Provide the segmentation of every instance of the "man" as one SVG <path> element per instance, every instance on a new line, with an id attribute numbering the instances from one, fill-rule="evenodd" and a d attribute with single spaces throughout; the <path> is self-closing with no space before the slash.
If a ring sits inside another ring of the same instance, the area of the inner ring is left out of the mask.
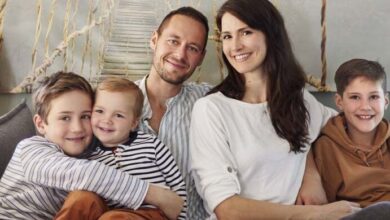
<path id="1" fill-rule="evenodd" d="M 158 28 L 151 37 L 150 46 L 154 53 L 152 66 L 149 75 L 136 82 L 143 92 L 145 97 L 142 116 L 141 117 L 140 130 L 157 135 L 160 140 L 169 147 L 178 165 L 186 184 L 188 209 L 187 216 L 189 220 L 205 219 L 205 212 L 200 198 L 196 191 L 192 176 L 189 172 L 189 154 L 188 137 L 192 108 L 195 101 L 209 91 L 210 86 L 206 84 L 184 83 L 193 73 L 197 66 L 201 65 L 206 52 L 206 47 L 209 28 L 207 18 L 200 12 L 190 7 L 183 7 L 169 13 L 163 20 Z"/>

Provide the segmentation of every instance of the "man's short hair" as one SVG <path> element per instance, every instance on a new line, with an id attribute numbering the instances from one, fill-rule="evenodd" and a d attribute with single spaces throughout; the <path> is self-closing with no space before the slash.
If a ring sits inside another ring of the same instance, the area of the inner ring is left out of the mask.
<path id="1" fill-rule="evenodd" d="M 160 35 L 164 29 L 165 27 L 169 22 L 171 18 L 175 15 L 181 15 L 189 17 L 197 21 L 203 25 L 205 29 L 205 43 L 203 48 L 203 52 L 204 51 L 207 45 L 208 35 L 209 30 L 208 21 L 207 17 L 204 15 L 199 11 L 191 7 L 181 7 L 177 9 L 172 11 L 165 16 L 159 26 L 156 32 Z M 187 27 L 190 28 L 192 27 Z"/>

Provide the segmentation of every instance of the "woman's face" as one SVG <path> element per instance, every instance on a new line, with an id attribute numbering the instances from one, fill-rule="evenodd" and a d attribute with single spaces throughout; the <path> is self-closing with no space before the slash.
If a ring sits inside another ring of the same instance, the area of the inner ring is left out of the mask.
<path id="1" fill-rule="evenodd" d="M 261 31 L 251 28 L 246 24 L 231 14 L 226 12 L 222 17 L 221 22 L 221 37 L 223 49 L 223 52 L 231 65 L 240 73 L 244 74 L 251 73 L 257 73 L 262 72 L 262 65 L 265 58 L 267 52 L 266 39 L 265 35 Z"/>

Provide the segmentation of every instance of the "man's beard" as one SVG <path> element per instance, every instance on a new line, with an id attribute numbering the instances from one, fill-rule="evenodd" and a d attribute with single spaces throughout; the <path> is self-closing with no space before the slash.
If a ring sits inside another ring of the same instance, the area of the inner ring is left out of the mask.
<path id="1" fill-rule="evenodd" d="M 169 77 L 168 71 L 159 65 L 154 65 L 156 71 L 160 77 L 162 79 L 166 82 L 175 85 L 180 85 L 184 83 L 187 79 L 191 77 L 192 73 L 188 73 L 184 75 L 180 76 L 182 77 L 177 77 L 173 78 Z M 174 72 L 173 75 L 175 74 Z M 159 68 L 160 67 L 162 68 Z"/>

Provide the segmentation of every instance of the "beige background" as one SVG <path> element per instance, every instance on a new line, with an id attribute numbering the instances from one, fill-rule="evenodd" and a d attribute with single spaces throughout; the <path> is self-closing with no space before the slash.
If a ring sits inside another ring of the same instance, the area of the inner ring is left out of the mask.
<path id="1" fill-rule="evenodd" d="M 328 82 L 334 89 L 333 80 L 333 73 L 342 62 L 355 57 L 377 60 L 383 64 L 386 70 L 390 71 L 390 21 L 388 13 L 390 9 L 390 0 L 327 0 L 327 40 Z M 4 40 L 0 53 L 0 90 L 4 92 L 9 90 L 21 82 L 26 74 L 32 71 L 31 55 L 35 37 L 36 17 L 36 1 L 16 0 L 8 0 L 5 11 L 3 36 Z M 320 77 L 321 68 L 320 53 L 321 32 L 320 21 L 321 0 L 274 0 L 273 2 L 280 10 L 284 18 L 297 56 L 307 73 Z M 155 25 L 159 23 L 160 19 L 170 10 L 185 5 L 191 5 L 205 13 L 209 18 L 209 24 L 212 30 L 214 26 L 214 21 L 213 17 L 216 10 L 224 0 L 156 0 L 142 1 L 128 0 L 136 3 L 149 2 L 148 10 L 154 12 Z M 204 63 L 194 77 L 215 84 L 219 82 L 221 77 L 215 52 L 215 45 L 213 41 L 209 41 L 208 52 Z M 103 71 L 99 65 L 98 56 L 103 37 L 101 30 L 97 28 L 91 34 L 91 47 L 85 59 L 83 74 L 88 77 Z M 62 41 L 66 0 L 58 0 L 56 4 L 52 30 L 49 36 L 49 44 L 50 52 Z M 44 38 L 47 28 L 51 0 L 42 0 L 41 38 L 38 47 L 37 66 L 42 63 L 44 56 Z M 87 23 L 89 2 L 95 5 L 103 1 L 91 0 L 78 0 L 78 10 L 74 22 L 77 30 Z M 85 35 L 77 39 L 75 48 L 72 53 L 73 65 L 70 70 L 80 73 L 83 48 L 85 44 Z M 48 70 L 49 73 L 64 68 L 64 58 L 59 56 Z M 143 37 L 147 41 L 153 28 L 143 31 L 147 34 Z M 104 11 L 101 7 L 96 9 L 97 16 Z M 116 0 L 116 4 L 127 0 Z M 148 51 L 146 43 L 144 47 Z"/>

